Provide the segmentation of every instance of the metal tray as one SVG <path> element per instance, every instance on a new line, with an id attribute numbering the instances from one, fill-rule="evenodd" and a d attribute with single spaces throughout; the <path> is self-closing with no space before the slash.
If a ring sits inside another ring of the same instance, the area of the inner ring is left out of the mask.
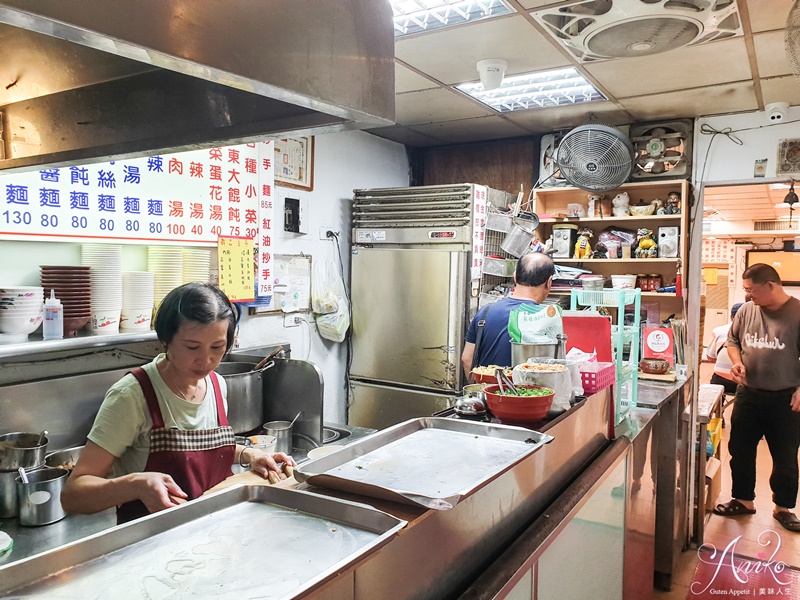
<path id="1" fill-rule="evenodd" d="M 121 598 L 241 598 L 278 599 L 302 598 L 386 543 L 407 523 L 366 505 L 321 496 L 301 491 L 265 486 L 238 486 L 100 533 L 84 539 L 0 568 L 0 598 L 90 599 Z"/>
<path id="2" fill-rule="evenodd" d="M 295 479 L 311 484 L 378 498 L 440 510 L 448 510 L 553 439 L 551 436 L 520 427 L 443 418 L 418 418 L 393 426 L 346 446 L 342 450 L 301 465 L 295 471 Z"/>

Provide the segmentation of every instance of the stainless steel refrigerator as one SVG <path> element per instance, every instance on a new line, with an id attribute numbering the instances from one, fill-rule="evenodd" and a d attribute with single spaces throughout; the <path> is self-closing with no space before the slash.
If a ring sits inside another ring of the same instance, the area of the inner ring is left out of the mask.
<path id="1" fill-rule="evenodd" d="M 349 425 L 383 428 L 410 418 L 430 415 L 449 406 L 465 382 L 460 360 L 469 319 L 476 311 L 486 205 L 491 204 L 502 207 L 514 200 L 509 194 L 474 184 L 357 190 L 354 196 L 351 268 L 352 332 L 353 354 L 350 372 Z"/>

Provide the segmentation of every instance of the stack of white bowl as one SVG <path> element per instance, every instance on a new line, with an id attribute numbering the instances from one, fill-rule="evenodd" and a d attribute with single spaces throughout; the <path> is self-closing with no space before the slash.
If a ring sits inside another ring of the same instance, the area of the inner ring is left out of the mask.
<path id="1" fill-rule="evenodd" d="M 209 249 L 183 248 L 183 270 L 182 283 L 189 283 L 194 282 L 203 283 L 208 283 L 210 278 L 211 260 L 211 252 Z"/>
<path id="2" fill-rule="evenodd" d="M 2 341 L 12 342 L 25 341 L 28 335 L 33 332 L 41 325 L 43 318 L 43 305 L 44 293 L 42 287 L 20 286 L 0 286 L 0 333 L 3 337 Z"/>
<path id="3" fill-rule="evenodd" d="M 82 256 L 82 266 L 91 266 L 91 330 L 96 333 L 118 333 L 122 304 L 122 293 L 121 246 L 117 245 L 89 244 L 83 244 L 81 252 Z"/>
<path id="4" fill-rule="evenodd" d="M 156 309 L 163 299 L 170 291 L 183 283 L 183 249 L 179 247 L 148 246 L 148 271 L 154 273 L 154 300 Z"/>
<path id="5" fill-rule="evenodd" d="M 130 271 L 122 273 L 122 283 L 123 287 L 122 306 L 120 321 L 120 329 L 132 331 L 150 330 L 154 301 L 154 273 L 147 271 Z"/>

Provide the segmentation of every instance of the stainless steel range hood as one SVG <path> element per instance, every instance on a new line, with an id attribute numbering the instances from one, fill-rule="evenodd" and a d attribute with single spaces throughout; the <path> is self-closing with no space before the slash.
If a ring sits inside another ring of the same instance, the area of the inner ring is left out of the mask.
<path id="1" fill-rule="evenodd" d="M 388 125 L 394 120 L 394 43 L 389 2 L 367 0 L 0 0 L 0 170 L 7 172 L 121 158 L 262 140 L 268 135 L 305 134 Z"/>

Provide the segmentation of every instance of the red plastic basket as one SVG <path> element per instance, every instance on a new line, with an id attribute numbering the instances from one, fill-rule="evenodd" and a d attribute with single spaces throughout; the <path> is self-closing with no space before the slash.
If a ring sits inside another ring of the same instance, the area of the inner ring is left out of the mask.
<path id="1" fill-rule="evenodd" d="M 597 363 L 598 371 L 581 371 L 582 386 L 584 390 L 584 394 L 593 394 L 613 384 L 615 380 L 615 367 L 614 363 Z"/>

